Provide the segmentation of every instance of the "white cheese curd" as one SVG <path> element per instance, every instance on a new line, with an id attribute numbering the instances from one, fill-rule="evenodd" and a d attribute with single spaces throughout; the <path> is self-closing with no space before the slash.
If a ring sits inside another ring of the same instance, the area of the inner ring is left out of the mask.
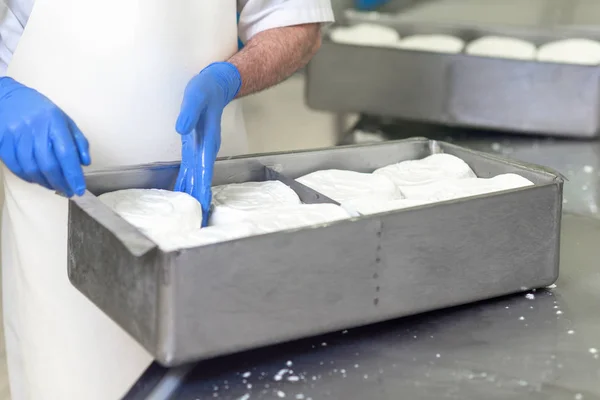
<path id="1" fill-rule="evenodd" d="M 398 32 L 395 29 L 385 26 L 374 24 L 363 23 L 348 27 L 338 27 L 331 30 L 330 35 L 331 40 L 338 43 L 372 47 L 396 47 L 400 39 Z"/>
<path id="2" fill-rule="evenodd" d="M 290 187 L 279 181 L 268 181 L 264 182 L 251 182 L 225 185 L 213 187 L 213 209 L 210 216 L 209 225 L 222 225 L 234 223 L 244 219 L 244 216 L 247 211 L 263 208 L 269 208 L 290 205 L 300 205 L 301 201 L 298 196 Z"/>
<path id="3" fill-rule="evenodd" d="M 165 252 L 173 251 L 203 246 L 234 240 L 255 235 L 260 233 L 253 224 L 245 223 L 236 223 L 231 225 L 221 226 L 207 227 L 190 232 L 180 233 L 170 233 L 154 234 L 152 238 L 159 246 Z"/>
<path id="4" fill-rule="evenodd" d="M 387 166 L 374 171 L 375 175 L 385 176 L 398 186 L 422 185 L 449 179 L 454 179 L 475 178 L 476 175 L 466 162 L 459 158 L 449 154 L 435 154 L 422 159 L 405 161 Z"/>
<path id="5" fill-rule="evenodd" d="M 128 189 L 108 193 L 98 196 L 100 200 L 127 221 L 149 236 L 156 234 L 189 232 L 200 228 L 202 221 L 202 211 L 201 206 L 197 200 L 185 193 L 154 189 Z"/>
<path id="6" fill-rule="evenodd" d="M 267 208 L 271 206 L 300 204 L 301 202 L 298 196 L 290 187 L 279 181 L 266 181 L 264 182 L 250 182 L 217 186 L 212 188 L 213 196 L 213 205 L 218 206 L 224 205 L 239 210 L 248 210 L 258 208 Z"/>
<path id="7" fill-rule="evenodd" d="M 403 199 L 383 201 L 378 201 L 370 199 L 372 200 L 358 200 L 345 202 L 341 205 L 351 216 L 368 215 L 382 213 L 406 209 L 432 203 L 432 201 Z"/>
<path id="8" fill-rule="evenodd" d="M 461 52 L 464 47 L 464 41 L 457 37 L 449 35 L 440 35 L 433 34 L 429 35 L 415 35 L 406 37 L 401 40 L 398 47 L 402 49 L 423 51 L 441 53 L 452 53 L 456 54 Z"/>
<path id="9" fill-rule="evenodd" d="M 385 176 L 358 172 L 332 169 L 333 170 L 324 170 L 315 172 L 296 179 L 300 183 L 320 193 L 341 204 L 349 200 L 355 200 L 363 198 L 374 198 L 382 200 L 389 199 L 389 200 L 402 198 L 401 194 L 394 183 Z"/>
<path id="10" fill-rule="evenodd" d="M 479 195 L 534 185 L 533 183 L 525 178 L 515 174 L 503 174 L 489 179 L 479 178 L 455 179 L 427 184 L 419 186 L 405 186 L 401 188 L 407 199 L 428 201 L 432 202 L 437 201 L 443 201 Z"/>
<path id="11" fill-rule="evenodd" d="M 302 204 L 304 205 L 282 207 L 269 210 L 256 210 L 249 212 L 246 221 L 252 224 L 259 233 L 269 233 L 292 229 L 297 229 L 316 225 L 320 225 L 348 219 L 352 216 L 341 207 L 333 204 Z"/>
<path id="12" fill-rule="evenodd" d="M 596 65 L 600 64 L 600 42 L 592 40 L 586 39 L 573 38 L 549 43 L 543 45 L 538 49 L 537 56 L 537 61 L 573 64 L 588 65 Z"/>
<path id="13" fill-rule="evenodd" d="M 534 60 L 536 57 L 537 48 L 533 43 L 517 38 L 494 36 L 484 36 L 469 43 L 466 48 L 466 53 L 472 55 L 487 57 L 491 57 L 511 59 Z"/>

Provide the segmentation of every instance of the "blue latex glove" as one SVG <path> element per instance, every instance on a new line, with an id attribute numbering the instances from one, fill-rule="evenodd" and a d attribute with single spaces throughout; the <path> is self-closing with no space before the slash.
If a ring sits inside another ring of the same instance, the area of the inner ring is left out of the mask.
<path id="1" fill-rule="evenodd" d="M 355 0 L 355 5 L 357 9 L 362 10 L 369 11 L 367 10 L 372 10 L 389 2 L 391 0 Z"/>
<path id="2" fill-rule="evenodd" d="M 19 83 L 8 77 L 1 77 L 0 82 L 0 158 L 13 173 L 28 182 L 34 183 L 69 196 L 84 194 L 86 186 L 82 166 L 91 164 L 88 141 L 76 125 L 61 109 L 40 93 Z"/>
<path id="3" fill-rule="evenodd" d="M 212 197 L 211 189 L 214 165 L 220 147 L 221 135 L 221 119 L 224 109 L 237 95 L 241 87 L 242 82 L 240 73 L 233 64 L 224 62 L 210 64 L 189 82 L 185 91 L 180 114 L 177 121 L 176 128 L 177 132 L 182 135 L 182 160 L 179 174 L 174 190 L 188 193 L 200 202 L 203 212 L 203 227 L 207 224 Z"/>

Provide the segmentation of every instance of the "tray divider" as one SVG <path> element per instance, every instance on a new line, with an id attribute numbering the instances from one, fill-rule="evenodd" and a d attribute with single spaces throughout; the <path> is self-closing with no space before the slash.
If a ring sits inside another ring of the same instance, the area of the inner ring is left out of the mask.
<path id="1" fill-rule="evenodd" d="M 288 186 L 297 193 L 303 204 L 332 204 L 339 205 L 341 204 L 320 193 L 273 169 L 272 167 L 265 166 L 266 176 L 267 180 L 276 180 L 280 181 Z"/>

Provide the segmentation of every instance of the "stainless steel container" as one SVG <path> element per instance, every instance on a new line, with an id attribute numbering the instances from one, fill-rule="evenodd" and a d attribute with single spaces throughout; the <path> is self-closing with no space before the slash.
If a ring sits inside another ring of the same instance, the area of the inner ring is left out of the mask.
<path id="1" fill-rule="evenodd" d="M 562 179 L 542 169 L 427 139 L 411 139 L 381 144 L 218 160 L 215 169 L 215 184 L 279 178 L 292 185 L 305 203 L 328 202 L 326 198 L 292 180 L 304 174 L 322 169 L 337 168 L 366 172 L 403 160 L 422 158 L 434 152 L 446 152 L 464 159 L 481 178 L 513 171 L 533 181 L 536 186 L 363 217 L 324 225 L 263 235 L 192 249 L 166 253 L 100 202 L 96 196 L 108 191 L 129 188 L 171 188 L 177 174 L 178 165 L 154 165 L 87 173 L 88 193 L 69 202 L 69 275 L 71 283 L 135 338 L 163 364 L 169 366 L 304 337 L 504 295 L 551 284 L 557 279 L 562 195 Z"/>
<path id="2" fill-rule="evenodd" d="M 493 129 L 501 131 L 573 137 L 596 137 L 600 135 L 600 66 L 588 66 L 474 56 L 465 54 L 445 54 L 388 48 L 358 46 L 331 42 L 326 34 L 322 49 L 308 66 L 306 89 L 307 103 L 311 108 L 342 113 L 364 113 L 437 123 L 453 126 Z M 414 34 L 451 34 L 468 42 L 486 35 L 510 36 L 527 40 L 539 45 L 555 40 L 572 37 L 600 38 L 600 32 L 595 33 L 564 29 L 549 30 L 529 28 L 505 27 L 496 29 L 472 25 L 402 22 L 399 17 L 380 15 L 375 22 L 397 29 L 402 37 Z M 352 12 L 348 17 L 350 24 L 373 21 L 374 17 Z"/>

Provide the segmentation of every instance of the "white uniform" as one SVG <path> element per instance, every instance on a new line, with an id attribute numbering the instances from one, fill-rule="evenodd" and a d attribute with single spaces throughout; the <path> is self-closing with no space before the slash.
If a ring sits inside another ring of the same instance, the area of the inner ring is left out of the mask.
<path id="1" fill-rule="evenodd" d="M 0 5 L 0 66 L 2 75 L 14 52 L 7 74 L 45 94 L 74 119 L 90 141 L 93 167 L 103 167 L 178 160 L 180 156 L 180 139 L 174 128 L 184 89 L 189 79 L 211 62 L 226 59 L 237 51 L 236 8 L 241 12 L 239 26 L 241 38 L 245 40 L 266 29 L 303 23 L 330 22 L 333 18 L 329 0 L 237 0 L 152 0 L 38 0 L 33 8 L 34 0 L 1 0 Z M 3 216 L 2 251 L 6 339 L 13 399 L 68 400 L 120 399 L 152 361 L 151 356 L 69 284 L 67 276 L 67 201 L 40 187 L 22 181 L 4 169 L 6 198 Z M 226 111 L 223 120 L 222 155 L 244 152 L 246 141 L 239 107 L 233 102 Z"/>

